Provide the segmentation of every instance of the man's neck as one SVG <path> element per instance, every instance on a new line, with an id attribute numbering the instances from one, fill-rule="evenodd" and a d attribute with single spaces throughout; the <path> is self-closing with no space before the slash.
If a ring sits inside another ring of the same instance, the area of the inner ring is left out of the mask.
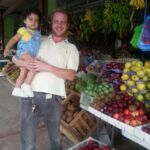
<path id="1" fill-rule="evenodd" d="M 61 37 L 53 35 L 52 36 L 52 37 L 55 43 L 57 43 L 62 41 L 66 38 L 65 37 Z"/>

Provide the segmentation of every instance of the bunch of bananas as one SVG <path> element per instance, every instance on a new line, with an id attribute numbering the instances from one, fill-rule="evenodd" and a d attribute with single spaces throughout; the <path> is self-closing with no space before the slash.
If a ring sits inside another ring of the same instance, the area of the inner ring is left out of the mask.
<path id="1" fill-rule="evenodd" d="M 145 6 L 145 1 L 143 0 L 130 0 L 129 5 L 134 7 L 135 9 L 140 10 L 138 9 L 143 9 Z"/>

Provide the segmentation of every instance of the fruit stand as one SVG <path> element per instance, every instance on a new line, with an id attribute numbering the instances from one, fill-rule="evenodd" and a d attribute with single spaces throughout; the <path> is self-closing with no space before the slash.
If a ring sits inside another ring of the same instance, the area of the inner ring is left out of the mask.
<path id="1" fill-rule="evenodd" d="M 150 145 L 149 140 L 150 135 L 148 129 L 144 129 L 143 126 L 145 127 L 150 123 L 149 108 L 150 108 L 148 95 L 149 91 L 149 62 L 144 63 L 136 59 L 130 58 L 122 58 L 118 59 L 102 60 L 102 59 L 90 61 L 87 64 L 87 60 L 81 63 L 76 79 L 72 82 L 68 81 L 66 82 L 67 96 L 62 103 L 62 107 L 61 132 L 67 136 L 75 144 L 79 143 L 87 138 L 93 134 L 96 130 L 98 126 L 97 119 L 104 121 L 107 124 L 109 124 L 121 130 L 123 135 L 128 138 L 136 142 L 149 150 Z M 8 80 L 12 83 L 14 83 L 19 73 L 19 69 L 11 62 L 8 62 L 2 69 L 6 76 Z M 138 94 L 142 95 L 142 98 L 139 98 Z M 144 71 L 141 74 L 140 70 Z"/>
<path id="2" fill-rule="evenodd" d="M 120 60 L 114 60 L 110 63 L 103 61 L 102 68 L 105 63 L 105 67 L 100 69 L 104 72 L 100 72 L 102 80 L 101 85 L 102 85 L 104 81 L 108 83 L 112 83 L 114 88 L 113 92 L 115 95 L 110 94 L 113 91 L 105 89 L 109 86 L 104 85 L 104 87 L 101 87 L 101 90 L 98 89 L 96 90 L 98 94 L 96 96 L 90 93 L 86 93 L 84 88 L 80 101 L 80 107 L 85 110 L 89 112 L 98 118 L 107 123 L 121 130 L 122 135 L 126 137 L 148 149 L 150 149 L 150 140 L 149 142 L 150 134 L 150 118 L 149 112 L 150 110 L 148 92 L 149 94 L 149 68 L 148 70 L 149 62 L 147 61 L 144 63 L 139 60 L 132 60 L 126 59 L 120 66 Z M 91 70 L 95 72 L 97 70 L 92 69 L 90 64 L 90 74 Z"/>

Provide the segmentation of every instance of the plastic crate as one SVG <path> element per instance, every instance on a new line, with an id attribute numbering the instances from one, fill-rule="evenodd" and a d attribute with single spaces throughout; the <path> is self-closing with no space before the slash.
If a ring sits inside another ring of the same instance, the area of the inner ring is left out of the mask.
<path id="1" fill-rule="evenodd" d="M 99 146 L 101 149 L 104 145 L 105 146 L 107 145 L 103 143 L 102 142 L 95 139 L 91 137 L 87 138 L 86 140 L 84 140 L 81 142 L 75 145 L 68 149 L 66 150 L 79 150 L 79 148 L 83 148 L 84 146 L 88 144 L 89 140 L 90 141 L 96 142 Z M 112 150 L 116 150 L 115 149 L 111 147 Z"/>

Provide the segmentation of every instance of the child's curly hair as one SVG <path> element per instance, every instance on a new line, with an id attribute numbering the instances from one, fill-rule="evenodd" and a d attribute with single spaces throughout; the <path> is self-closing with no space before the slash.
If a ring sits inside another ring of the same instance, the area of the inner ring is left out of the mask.
<path id="1" fill-rule="evenodd" d="M 39 18 L 39 23 L 40 23 L 42 19 L 42 15 L 39 9 L 35 7 L 30 7 L 26 9 L 22 14 L 22 20 L 24 20 L 33 13 L 34 14 L 36 14 Z"/>

